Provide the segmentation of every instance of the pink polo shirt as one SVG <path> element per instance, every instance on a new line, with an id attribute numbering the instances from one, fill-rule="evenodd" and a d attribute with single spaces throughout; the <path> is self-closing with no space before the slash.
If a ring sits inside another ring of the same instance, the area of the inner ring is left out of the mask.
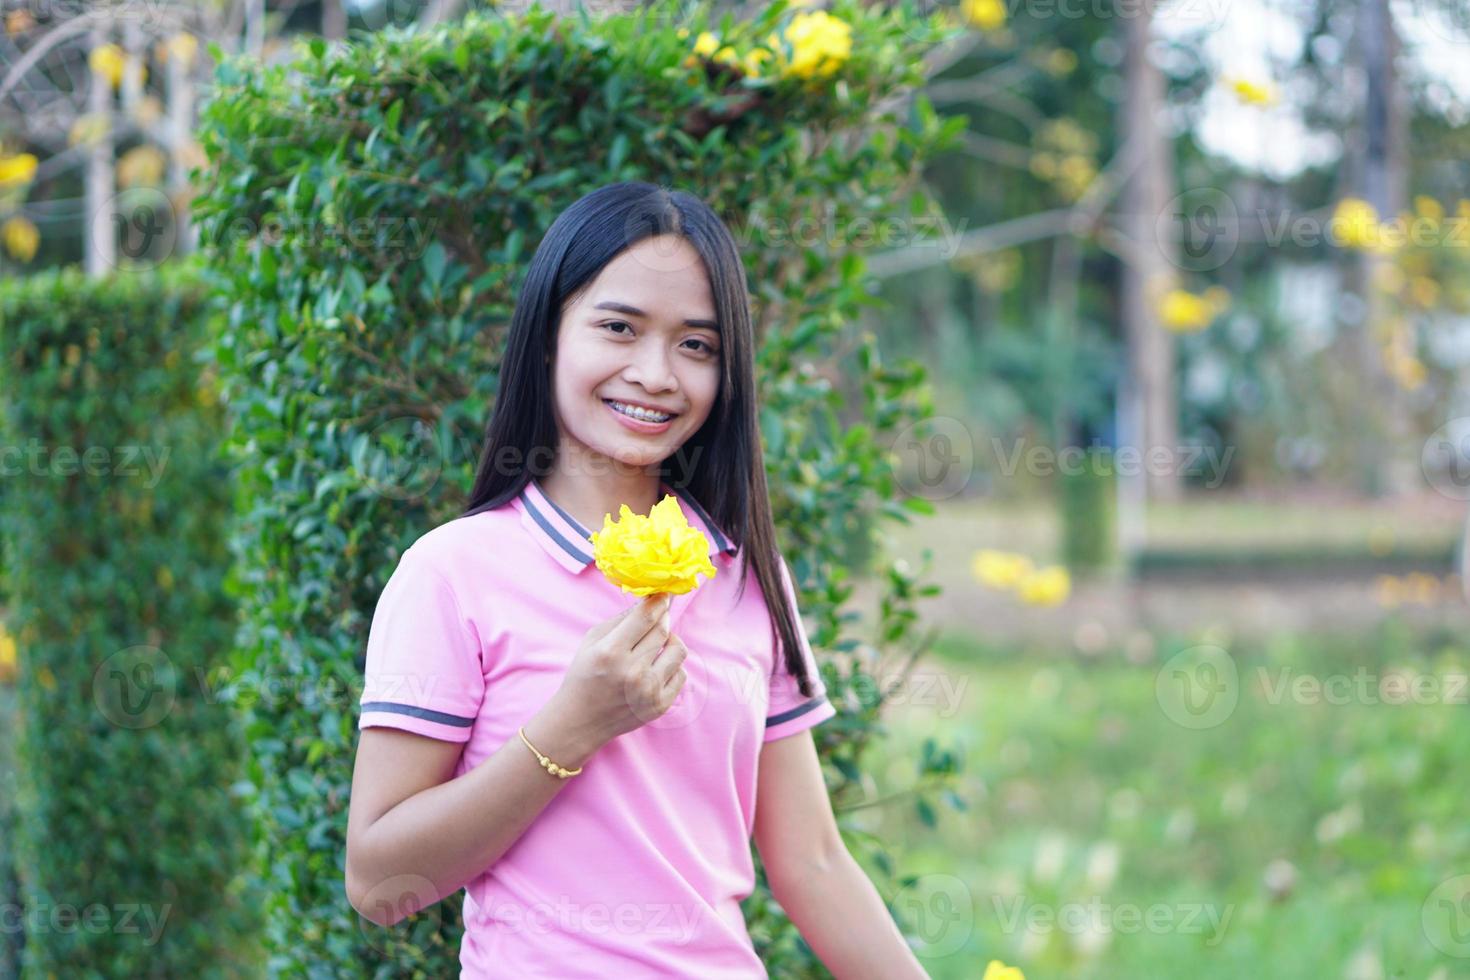
<path id="1" fill-rule="evenodd" d="M 804 632 L 798 630 L 815 696 L 803 698 L 772 644 L 767 606 L 753 574 L 737 602 L 738 550 L 689 494 L 663 484 L 662 492 L 675 494 L 688 522 L 706 533 L 717 574 L 690 594 L 672 597 L 671 628 L 687 645 L 686 683 L 668 713 L 603 745 L 502 857 L 467 883 L 461 979 L 647 977 L 766 978 L 746 929 L 740 903 L 755 887 L 751 851 L 759 754 L 763 743 L 803 731 L 834 716 Z M 465 744 L 454 776 L 470 771 L 502 746 L 554 695 L 587 629 L 639 601 L 609 583 L 593 562 L 589 531 L 556 506 L 532 479 L 519 496 L 498 508 L 450 521 L 424 534 L 406 551 L 381 594 L 369 635 L 359 729 L 378 724 Z M 782 558 L 783 585 L 795 608 L 789 567 Z"/>

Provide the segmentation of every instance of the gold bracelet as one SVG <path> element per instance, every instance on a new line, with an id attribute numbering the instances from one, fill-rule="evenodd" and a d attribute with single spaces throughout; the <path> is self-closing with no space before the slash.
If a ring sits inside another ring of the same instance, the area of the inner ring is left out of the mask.
<path id="1" fill-rule="evenodd" d="M 540 765 L 553 775 L 564 779 L 579 774 L 584 770 L 580 767 L 575 770 L 568 770 L 558 765 L 540 752 L 532 745 L 521 727 L 518 731 L 521 738 L 535 755 Z"/>

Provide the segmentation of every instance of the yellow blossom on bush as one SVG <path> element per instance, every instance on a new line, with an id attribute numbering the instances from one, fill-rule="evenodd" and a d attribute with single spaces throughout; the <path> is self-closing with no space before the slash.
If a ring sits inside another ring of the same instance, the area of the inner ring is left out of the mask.
<path id="1" fill-rule="evenodd" d="M 1444 215 L 1444 208 L 1437 199 L 1428 195 L 1418 195 L 1413 198 L 1414 213 L 1419 217 L 1435 222 L 1440 221 Z"/>
<path id="2" fill-rule="evenodd" d="M 155 186 L 160 185 L 167 167 L 167 159 L 161 150 L 149 144 L 144 144 L 128 150 L 116 164 L 117 182 L 123 188 L 137 186 Z"/>
<path id="3" fill-rule="evenodd" d="M 805 78 L 828 76 L 836 72 L 848 59 L 851 53 L 851 27 L 846 22 L 822 10 L 797 14 L 782 34 L 792 46 L 791 60 L 782 65 L 783 75 Z"/>
<path id="4" fill-rule="evenodd" d="M 772 52 L 764 48 L 753 48 L 741 62 L 741 67 L 746 74 L 754 76 L 760 74 L 760 66 L 772 56 Z"/>
<path id="5" fill-rule="evenodd" d="M 1070 592 L 1070 576 L 1066 568 L 1061 566 L 1047 566 L 1025 577 L 1017 586 L 1017 594 L 1025 603 L 1041 606 L 1054 606 L 1066 599 Z"/>
<path id="6" fill-rule="evenodd" d="M 1420 275 L 1413 278 L 1409 283 L 1409 291 L 1410 297 L 1415 304 L 1425 308 L 1431 308 L 1435 306 L 1440 294 L 1440 286 L 1434 279 Z"/>
<path id="7" fill-rule="evenodd" d="M 1374 252 L 1392 252 L 1392 247 L 1385 237 L 1375 207 L 1365 200 L 1349 197 L 1340 201 L 1335 210 L 1331 222 L 1343 246 Z"/>
<path id="8" fill-rule="evenodd" d="M 1033 571 L 1031 560 L 1024 555 L 989 549 L 982 549 L 976 553 L 972 560 L 971 570 L 977 580 L 986 586 L 1002 589 L 1014 587 Z"/>
<path id="9" fill-rule="evenodd" d="M 93 145 L 102 139 L 107 133 L 109 129 L 109 120 L 105 114 L 84 114 L 77 117 L 70 128 L 68 134 L 68 145 L 73 146 L 84 144 Z"/>
<path id="10" fill-rule="evenodd" d="M 0 188 L 15 185 L 29 183 L 33 178 L 38 165 L 38 160 L 34 155 L 27 153 L 22 153 L 17 155 L 5 157 L 0 155 Z"/>
<path id="11" fill-rule="evenodd" d="M 126 55 L 121 47 L 109 42 L 90 51 L 88 61 L 91 71 L 104 78 L 115 88 L 120 84 L 124 70 Z"/>
<path id="12" fill-rule="evenodd" d="M 963 0 L 961 7 L 962 16 L 967 23 L 983 30 L 993 30 L 1002 26 L 1006 20 L 1007 12 L 1002 0 Z"/>
<path id="13" fill-rule="evenodd" d="M 1000 960 L 991 960 L 988 964 L 982 980 L 1025 980 L 1024 974 L 1019 968 L 1005 965 Z"/>
<path id="14" fill-rule="evenodd" d="M 1228 83 L 1231 90 L 1240 102 L 1248 105 L 1261 106 L 1267 106 L 1274 105 L 1279 99 L 1275 87 L 1267 83 L 1260 83 L 1242 78 L 1235 78 Z"/>
<path id="15" fill-rule="evenodd" d="M 0 684 L 13 684 L 17 674 L 17 647 L 15 639 L 9 634 L 4 625 L 0 622 Z"/>
<path id="16" fill-rule="evenodd" d="M 18 8 L 5 15 L 5 29 L 7 34 L 13 36 L 24 32 L 35 26 L 36 20 L 25 8 Z"/>
<path id="17" fill-rule="evenodd" d="M 666 493 L 647 516 L 636 514 L 625 504 L 621 505 L 619 519 L 615 522 L 610 514 L 605 515 L 603 528 L 591 534 L 595 564 L 611 582 L 627 592 L 641 597 L 662 592 L 682 595 L 699 587 L 696 575 L 700 573 L 711 579 L 717 572 L 709 557 L 709 541 L 701 531 L 689 525 L 675 497 Z"/>
<path id="18" fill-rule="evenodd" d="M 1388 375 L 1405 390 L 1415 390 L 1427 379 L 1427 367 L 1417 356 L 1396 345 L 1388 345 L 1383 350 L 1383 364 Z"/>
<path id="19" fill-rule="evenodd" d="M 1175 332 L 1194 332 L 1207 327 L 1228 304 L 1230 294 L 1221 287 L 1216 286 L 1206 290 L 1204 294 L 1196 294 L 1183 289 L 1172 289 L 1166 292 L 1160 301 L 1158 311 L 1161 323 L 1168 329 Z"/>
<path id="20" fill-rule="evenodd" d="M 1059 77 L 1070 74 L 1077 67 L 1077 59 L 1075 53 L 1065 48 L 1054 48 L 1047 54 L 1043 63 L 1043 67 L 1049 74 Z"/>
<path id="21" fill-rule="evenodd" d="M 685 67 L 693 67 L 699 63 L 699 59 L 703 58 L 731 65 L 739 64 L 739 59 L 734 48 L 727 44 L 722 44 L 718 36 L 708 31 L 703 31 L 698 36 L 693 48 L 693 53 L 682 62 Z"/>
<path id="22" fill-rule="evenodd" d="M 182 31 L 173 35 L 160 45 L 161 60 L 166 61 L 170 58 L 176 59 L 186 67 L 192 64 L 197 54 L 198 46 L 198 40 L 196 36 L 186 31 Z"/>
<path id="23" fill-rule="evenodd" d="M 28 263 L 35 255 L 39 245 L 40 235 L 35 225 L 25 217 L 17 216 L 9 219 L 0 226 L 0 240 L 9 254 L 22 263 Z"/>

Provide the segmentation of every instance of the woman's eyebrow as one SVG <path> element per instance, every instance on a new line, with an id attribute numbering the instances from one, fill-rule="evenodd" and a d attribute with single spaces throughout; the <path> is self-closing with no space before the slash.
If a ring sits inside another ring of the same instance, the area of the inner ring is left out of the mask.
<path id="1" fill-rule="evenodd" d="M 593 308 L 618 312 L 647 319 L 648 313 L 630 305 L 616 301 L 608 300 L 597 303 Z M 697 318 L 683 320 L 684 325 L 718 332 L 718 324 L 715 320 Z"/>

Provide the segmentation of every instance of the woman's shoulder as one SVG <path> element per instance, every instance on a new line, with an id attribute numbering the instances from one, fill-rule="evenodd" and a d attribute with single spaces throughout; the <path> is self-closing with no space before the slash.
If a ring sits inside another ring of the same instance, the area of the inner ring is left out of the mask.
<path id="1" fill-rule="evenodd" d="M 513 538 L 505 533 L 518 518 L 510 502 L 493 509 L 453 518 L 425 532 L 412 542 L 403 554 L 402 562 L 439 571 L 452 581 L 456 570 L 463 570 L 469 563 L 481 568 L 487 559 L 495 558 Z"/>

